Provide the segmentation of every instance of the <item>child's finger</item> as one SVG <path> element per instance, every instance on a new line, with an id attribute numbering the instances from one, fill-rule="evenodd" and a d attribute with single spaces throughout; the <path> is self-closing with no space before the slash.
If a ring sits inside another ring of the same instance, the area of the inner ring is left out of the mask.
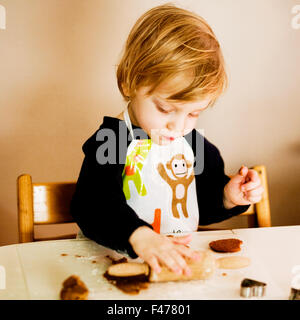
<path id="1" fill-rule="evenodd" d="M 252 203 L 256 203 L 261 201 L 262 197 L 260 196 L 256 196 L 258 197 L 248 197 L 248 200 Z"/>
<path id="2" fill-rule="evenodd" d="M 181 274 L 182 272 L 185 273 L 187 275 L 189 275 L 191 271 L 187 264 L 186 260 L 176 251 L 173 251 L 172 254 L 173 258 L 175 259 L 177 263 L 180 266 L 181 270 Z"/>
<path id="3" fill-rule="evenodd" d="M 176 274 L 181 274 L 182 271 L 179 265 L 176 260 L 171 254 L 170 252 L 161 252 L 158 257 L 161 262 L 168 268 L 173 272 L 178 273 Z"/>
<path id="4" fill-rule="evenodd" d="M 178 244 L 182 244 L 184 245 L 189 243 L 192 239 L 192 234 L 189 234 L 185 236 L 175 237 L 170 238 L 172 242 Z"/>
<path id="5" fill-rule="evenodd" d="M 180 254 L 190 259 L 195 260 L 200 260 L 202 257 L 202 253 L 200 252 L 195 251 L 187 247 L 183 246 L 178 246 L 176 249 Z"/>
<path id="6" fill-rule="evenodd" d="M 246 191 L 251 190 L 257 188 L 261 186 L 261 182 L 259 177 L 257 173 L 256 174 L 252 174 L 247 176 L 249 178 L 249 182 L 244 183 L 241 187 L 242 191 Z"/>
<path id="7" fill-rule="evenodd" d="M 252 189 L 256 187 L 260 184 L 260 179 L 257 172 L 256 171 L 252 169 L 248 169 L 247 167 L 242 166 L 240 170 L 239 169 L 239 174 L 233 177 L 234 178 L 234 182 L 236 182 L 242 185 L 242 191 L 244 191 Z"/>
<path id="8" fill-rule="evenodd" d="M 245 166 L 243 165 L 239 170 L 239 175 L 244 176 L 246 176 L 248 172 L 249 169 Z"/>
<path id="9" fill-rule="evenodd" d="M 239 184 L 244 183 L 245 181 L 246 175 L 247 177 L 248 168 L 244 166 L 242 166 L 239 170 L 239 172 L 233 176 L 232 176 L 230 180 L 232 182 L 230 183 Z"/>
<path id="10" fill-rule="evenodd" d="M 149 257 L 144 259 L 144 261 L 148 263 L 151 268 L 157 273 L 160 273 L 161 271 L 161 266 L 160 266 L 157 258 L 153 255 L 149 256 Z"/>
<path id="11" fill-rule="evenodd" d="M 261 186 L 252 190 L 248 191 L 247 192 L 246 194 L 248 198 L 250 197 L 254 197 L 261 196 L 264 190 L 265 189 Z"/>
<path id="12" fill-rule="evenodd" d="M 239 205 L 250 205 L 252 202 L 248 199 L 247 195 L 244 195 L 243 198 L 242 197 L 239 201 Z"/>
<path id="13" fill-rule="evenodd" d="M 249 169 L 249 170 L 246 177 L 246 182 L 256 182 L 260 181 L 259 175 L 258 175 L 257 171 L 253 170 L 254 169 Z"/>
<path id="14" fill-rule="evenodd" d="M 250 191 L 258 188 L 259 186 L 260 188 L 261 183 L 260 185 L 260 181 L 258 182 L 250 182 L 246 183 L 241 186 L 241 190 L 244 192 L 246 191 Z"/>

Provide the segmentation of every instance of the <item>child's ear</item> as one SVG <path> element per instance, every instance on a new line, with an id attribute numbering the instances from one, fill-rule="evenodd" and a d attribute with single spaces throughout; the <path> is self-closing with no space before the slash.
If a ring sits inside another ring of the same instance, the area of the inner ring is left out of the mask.
<path id="1" fill-rule="evenodd" d="M 130 97 L 128 86 L 124 83 L 121 84 L 123 92 L 127 97 Z"/>

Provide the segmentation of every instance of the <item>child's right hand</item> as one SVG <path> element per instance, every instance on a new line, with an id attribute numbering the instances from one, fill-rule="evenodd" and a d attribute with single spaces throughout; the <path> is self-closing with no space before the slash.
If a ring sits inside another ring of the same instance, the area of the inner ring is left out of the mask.
<path id="1" fill-rule="evenodd" d="M 184 257 L 187 257 L 194 260 L 197 260 L 201 258 L 200 254 L 185 245 L 191 241 L 191 235 L 179 237 L 169 237 L 156 233 L 150 227 L 143 226 L 135 230 L 130 237 L 129 241 L 137 255 L 150 265 L 150 266 L 156 273 L 160 273 L 161 269 L 160 264 L 168 267 L 172 271 L 178 274 L 190 275 L 191 271 Z"/>

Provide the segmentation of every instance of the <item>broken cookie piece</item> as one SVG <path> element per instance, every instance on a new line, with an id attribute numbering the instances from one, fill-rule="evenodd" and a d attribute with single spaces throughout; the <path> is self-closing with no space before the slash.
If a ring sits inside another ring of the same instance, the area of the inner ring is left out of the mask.
<path id="1" fill-rule="evenodd" d="M 88 295 L 89 291 L 83 281 L 76 275 L 72 275 L 66 279 L 63 283 L 63 287 L 60 293 L 60 296 L 61 300 L 86 300 Z"/>
<path id="2" fill-rule="evenodd" d="M 209 246 L 213 251 L 218 252 L 226 253 L 227 252 L 236 252 L 241 250 L 240 245 L 244 242 L 238 239 L 230 238 L 228 239 L 222 239 L 210 242 L 209 245 Z"/>

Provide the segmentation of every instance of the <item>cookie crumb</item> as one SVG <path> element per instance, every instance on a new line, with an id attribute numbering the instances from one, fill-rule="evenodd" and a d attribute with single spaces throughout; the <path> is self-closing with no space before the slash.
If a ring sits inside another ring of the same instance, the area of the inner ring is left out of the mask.
<path id="1" fill-rule="evenodd" d="M 112 264 L 127 263 L 128 261 L 129 260 L 125 257 L 123 257 L 117 260 L 113 258 L 108 255 L 105 257 L 108 258 L 110 261 L 111 259 Z"/>

